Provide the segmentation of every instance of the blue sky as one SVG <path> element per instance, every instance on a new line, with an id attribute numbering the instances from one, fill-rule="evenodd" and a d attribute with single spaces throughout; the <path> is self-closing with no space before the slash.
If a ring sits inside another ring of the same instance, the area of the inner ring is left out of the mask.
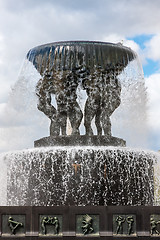
<path id="1" fill-rule="evenodd" d="M 155 73 L 159 71 L 159 63 L 155 61 L 148 59 L 147 58 L 147 63 L 143 65 L 144 76 L 147 77 L 154 73 Z"/>
<path id="2" fill-rule="evenodd" d="M 159 62 L 151 59 L 148 57 L 147 56 L 146 61 L 143 65 L 144 76 L 147 77 L 154 73 L 158 72 L 159 70 Z M 128 40 L 132 40 L 133 41 L 139 45 L 142 51 L 146 49 L 146 43 L 150 41 L 153 37 L 155 35 L 146 35 L 142 34 L 142 35 L 135 36 L 132 38 L 128 38 Z"/>
<path id="3" fill-rule="evenodd" d="M 147 58 L 145 64 L 143 64 L 144 77 L 145 76 L 147 77 L 153 73 L 158 71 L 159 69 L 158 63 L 157 62 Z M 143 51 L 146 47 L 146 42 L 150 41 L 152 39 L 153 35 L 143 35 L 145 34 L 141 35 L 135 36 L 132 38 L 128 38 L 128 40 L 131 40 L 138 44 Z"/>
<path id="4" fill-rule="evenodd" d="M 42 44 L 56 41 L 73 40 L 84 40 L 107 41 L 117 43 L 123 41 L 125 46 L 131 47 L 139 56 L 142 63 L 148 95 L 148 125 L 149 133 L 148 140 L 149 144 L 148 148 L 157 151 L 160 149 L 160 53 L 160 0 L 149 0 L 91 0 L 23 0 L 0 0 L 0 87 L 0 152 L 18 149 L 33 147 L 33 141 L 39 131 L 35 126 L 29 125 L 31 119 L 25 120 L 25 116 L 21 115 L 15 119 L 15 114 L 20 114 L 13 109 L 8 109 L 10 99 L 13 94 L 12 89 L 15 88 L 18 77 L 26 55 L 29 49 Z M 31 73 L 30 79 L 33 77 Z"/>
<path id="5" fill-rule="evenodd" d="M 131 38 L 128 38 L 128 40 L 132 40 L 136 42 L 140 47 L 142 49 L 146 48 L 145 47 L 145 43 L 152 39 L 153 35 L 149 35 L 141 34 L 143 35 L 138 35 Z"/>

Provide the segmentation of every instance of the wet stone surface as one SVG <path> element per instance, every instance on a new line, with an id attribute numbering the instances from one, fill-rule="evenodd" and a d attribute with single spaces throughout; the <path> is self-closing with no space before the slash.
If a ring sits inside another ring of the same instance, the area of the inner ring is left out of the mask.
<path id="1" fill-rule="evenodd" d="M 4 207 L 0 206 L 0 238 L 3 239 L 42 239 L 82 239 L 108 239 L 106 240 L 117 239 L 124 240 L 129 239 L 133 240 L 134 239 L 148 240 L 155 239 L 159 240 L 159 235 L 160 207 L 150 206 L 83 206 L 79 207 L 71 206 L 34 207 L 23 207 Z"/>
<path id="2" fill-rule="evenodd" d="M 37 147 L 58 146 L 98 146 L 124 146 L 122 147 L 126 146 L 126 142 L 123 139 L 109 136 L 110 137 L 104 136 L 89 136 L 83 135 L 85 136 L 58 136 L 56 137 L 52 136 L 43 138 L 38 140 L 34 142 L 34 146 Z"/>

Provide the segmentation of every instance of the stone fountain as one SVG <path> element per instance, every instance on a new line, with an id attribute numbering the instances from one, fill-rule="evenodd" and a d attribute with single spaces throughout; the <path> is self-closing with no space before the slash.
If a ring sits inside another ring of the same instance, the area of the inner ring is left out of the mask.
<path id="1" fill-rule="evenodd" d="M 98 206 L 119 205 L 152 205 L 154 197 L 153 176 L 153 166 L 154 156 L 143 150 L 130 149 L 125 147 L 127 143 L 122 139 L 111 135 L 111 116 L 121 103 L 121 84 L 119 77 L 126 67 L 129 64 L 137 58 L 136 53 L 129 48 L 125 47 L 120 44 L 116 44 L 99 42 L 75 41 L 68 42 L 58 42 L 39 46 L 30 50 L 27 55 L 27 59 L 31 62 L 40 74 L 42 76 L 37 83 L 35 91 L 37 96 L 37 108 L 50 119 L 50 135 L 42 138 L 34 142 L 35 148 L 30 150 L 26 150 L 11 154 L 6 155 L 5 158 L 9 163 L 8 176 L 7 205 L 18 206 L 55 206 L 60 205 L 89 206 L 94 205 Z M 87 96 L 82 108 L 80 106 L 77 100 L 78 96 L 78 89 L 83 90 Z M 79 128 L 82 123 L 85 128 L 85 134 L 82 135 Z M 93 121 L 95 125 L 96 132 L 93 131 Z"/>

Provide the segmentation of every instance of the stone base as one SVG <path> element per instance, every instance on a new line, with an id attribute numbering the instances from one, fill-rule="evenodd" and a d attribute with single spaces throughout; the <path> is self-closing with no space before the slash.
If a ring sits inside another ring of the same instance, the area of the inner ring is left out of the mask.
<path id="1" fill-rule="evenodd" d="M 120 138 L 115 137 L 97 136 L 85 136 L 87 135 L 75 136 L 71 135 L 69 136 L 53 136 L 45 137 L 35 141 L 34 143 L 34 147 L 38 147 L 57 146 L 76 146 L 74 145 L 83 146 L 120 146 L 125 147 L 126 145 L 126 141 Z"/>
<path id="2" fill-rule="evenodd" d="M 157 224 L 151 233 L 151 218 L 153 218 L 152 224 L 153 226 L 153 221 L 158 222 L 159 218 L 160 206 L 107 206 L 109 207 L 101 206 L 54 206 L 48 207 L 50 206 L 18 206 L 16 207 L 12 206 L 8 207 L 0 206 L 1 229 L 0 238 L 2 240 L 48 240 L 69 240 L 93 240 L 125 240 L 159 240 L 160 224 Z M 42 220 L 44 217 L 49 218 L 57 217 L 59 227 L 56 234 L 54 230 L 54 225 L 46 222 L 45 226 L 46 232 L 43 232 L 42 224 Z M 88 232 L 85 234 L 82 227 L 86 223 L 82 221 L 86 218 L 86 214 L 92 219 L 91 226 L 95 232 Z M 16 221 L 21 222 L 23 226 L 16 228 L 14 236 L 12 233 L 10 227 L 8 224 L 8 218 L 11 217 Z M 124 221 L 122 224 L 123 228 L 118 228 L 118 224 L 116 220 L 121 216 Z M 128 217 L 133 220 L 128 223 Z M 131 225 L 131 232 L 128 231 Z"/>

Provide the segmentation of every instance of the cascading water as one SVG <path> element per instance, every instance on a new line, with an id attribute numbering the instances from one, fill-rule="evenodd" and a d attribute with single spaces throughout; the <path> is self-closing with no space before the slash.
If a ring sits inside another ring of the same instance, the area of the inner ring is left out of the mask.
<path id="1" fill-rule="evenodd" d="M 149 205 L 153 204 L 153 163 L 156 159 L 154 153 L 141 150 L 124 148 L 102 147 L 51 147 L 32 150 L 26 150 L 6 155 L 5 159 L 10 165 L 10 169 L 8 172 L 8 182 L 10 182 L 8 189 L 8 205 L 36 205 L 40 206 L 65 205 L 74 205 L 78 206 L 85 205 Z"/>
<path id="2" fill-rule="evenodd" d="M 86 131 L 89 142 L 94 145 L 93 139 L 107 139 L 111 137 L 109 116 L 112 123 L 112 134 L 125 139 L 129 147 L 147 147 L 146 138 L 147 134 L 146 119 L 146 92 L 142 70 L 136 54 L 130 49 L 117 44 L 90 42 L 61 42 L 41 46 L 30 50 L 25 61 L 22 71 L 11 95 L 6 111 L 7 116 L 13 117 L 13 124 L 18 125 L 23 125 L 19 133 L 15 127 L 12 131 L 21 147 L 30 147 L 30 142 L 47 135 L 49 128 L 49 117 L 51 121 L 51 128 L 50 132 L 54 139 L 63 140 L 65 145 L 70 136 L 55 136 L 63 133 L 66 124 L 67 135 L 74 134 L 72 129 L 76 130 L 75 123 L 80 115 L 84 114 L 80 125 L 80 136 L 72 135 L 73 139 L 81 140 Z M 157 161 L 157 157 L 154 153 L 135 149 L 120 147 L 84 146 L 64 147 L 58 146 L 25 150 L 6 154 L 3 158 L 7 166 L 7 205 L 14 205 L 93 205 L 147 205 L 153 204 L 153 163 Z M 95 123 L 95 119 L 103 129 L 101 137 L 101 131 Z M 91 121 L 91 128 L 86 127 L 88 121 Z M 92 136 L 91 131 L 92 129 L 94 135 L 98 132 L 100 136 Z M 9 148 L 15 148 L 12 140 Z M 113 113 L 106 116 L 106 110 Z M 58 115 L 54 114 L 54 110 L 58 111 Z M 94 98 L 98 93 L 98 98 Z M 62 117 L 63 121 L 58 120 Z"/>

